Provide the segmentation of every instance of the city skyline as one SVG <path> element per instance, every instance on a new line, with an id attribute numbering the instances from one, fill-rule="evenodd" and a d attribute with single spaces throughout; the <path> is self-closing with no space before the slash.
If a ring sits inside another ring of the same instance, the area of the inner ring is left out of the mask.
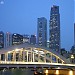
<path id="1" fill-rule="evenodd" d="M 56 5 L 57 5 L 61 8 L 59 9 L 60 11 L 60 15 L 61 25 L 60 23 L 61 29 L 61 47 L 63 47 L 67 49 L 70 49 L 73 44 L 74 44 L 74 40 L 73 36 L 74 32 L 73 28 L 74 26 L 73 27 L 74 23 L 74 11 L 73 13 L 74 9 L 74 1 L 72 0 L 70 1 L 66 0 L 67 1 L 60 0 L 62 1 L 58 0 L 59 1 L 52 0 L 48 1 L 46 0 L 42 1 L 44 0 L 39 1 L 41 0 L 35 1 L 36 0 L 29 1 L 25 1 L 23 0 L 22 2 L 19 0 L 15 0 L 17 1 L 13 0 L 13 1 L 5 0 L 3 4 L 0 4 L 0 11 L 1 9 L 0 16 L 0 30 L 5 32 L 8 31 L 12 33 L 16 32 L 15 33 L 27 34 L 31 35 L 29 34 L 38 34 L 36 33 L 37 31 L 37 18 L 40 17 L 46 17 L 47 19 L 48 25 L 47 23 L 48 29 L 49 32 L 49 22 L 50 10 L 51 6 Z M 68 3 L 66 2 L 68 1 Z M 67 3 L 67 6 L 66 4 Z M 48 34 L 49 36 L 49 33 Z"/>

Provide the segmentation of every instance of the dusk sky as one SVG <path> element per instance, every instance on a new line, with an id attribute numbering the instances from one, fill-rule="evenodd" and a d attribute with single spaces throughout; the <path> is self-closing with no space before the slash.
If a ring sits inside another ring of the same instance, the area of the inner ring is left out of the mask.
<path id="1" fill-rule="evenodd" d="M 59 8 L 60 12 L 60 19 L 61 35 L 61 48 L 65 48 L 65 49 L 69 50 L 74 43 L 73 40 L 74 42 L 74 34 L 73 36 L 74 32 L 74 6 L 75 8 L 74 4 L 74 0 L 0 0 L 0 31 L 7 32 L 7 31 L 13 33 L 27 34 L 31 35 L 32 34 L 37 34 L 37 18 L 41 17 L 45 17 L 47 20 L 47 24 L 48 30 L 49 32 L 49 26 L 50 14 L 50 10 L 51 6 L 55 5 L 59 6 L 60 10 Z M 49 37 L 49 33 L 48 31 L 48 35 Z"/>

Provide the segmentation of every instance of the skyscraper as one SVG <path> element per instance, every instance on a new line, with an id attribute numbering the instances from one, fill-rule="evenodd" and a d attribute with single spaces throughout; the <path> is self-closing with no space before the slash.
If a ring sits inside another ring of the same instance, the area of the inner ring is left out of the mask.
<path id="1" fill-rule="evenodd" d="M 5 47 L 8 47 L 12 45 L 12 34 L 10 32 L 6 32 L 5 37 Z"/>
<path id="2" fill-rule="evenodd" d="M 3 48 L 4 48 L 4 32 L 0 31 L 0 49 Z"/>
<path id="3" fill-rule="evenodd" d="M 30 43 L 35 45 L 36 43 L 36 35 L 31 35 L 30 39 Z"/>
<path id="4" fill-rule="evenodd" d="M 74 24 L 74 48 L 75 46 L 75 22 Z"/>
<path id="5" fill-rule="evenodd" d="M 75 54 L 75 22 L 74 25 L 74 45 L 71 47 L 70 52 L 70 53 Z"/>
<path id="6" fill-rule="evenodd" d="M 47 47 L 47 19 L 43 17 L 39 18 L 38 17 L 37 24 L 37 44 L 41 46 Z"/>
<path id="7" fill-rule="evenodd" d="M 49 25 L 50 29 L 49 27 L 50 31 L 49 29 L 50 37 L 49 35 L 50 39 L 50 49 L 54 50 L 58 52 L 60 52 L 60 19 L 59 6 L 54 5 L 51 7 L 50 16 L 50 27 Z"/>

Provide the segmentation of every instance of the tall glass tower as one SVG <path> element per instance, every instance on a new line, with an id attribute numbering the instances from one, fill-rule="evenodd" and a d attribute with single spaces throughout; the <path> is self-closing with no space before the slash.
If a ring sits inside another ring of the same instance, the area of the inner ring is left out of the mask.
<path id="1" fill-rule="evenodd" d="M 5 37 L 4 41 L 5 40 L 4 42 L 6 48 L 7 47 L 8 47 L 12 45 L 12 34 L 10 32 L 6 32 Z"/>
<path id="2" fill-rule="evenodd" d="M 47 47 L 47 19 L 44 17 L 40 17 L 42 18 L 38 18 L 37 21 L 37 44 L 41 46 Z"/>
<path id="3" fill-rule="evenodd" d="M 4 48 L 4 32 L 2 31 L 0 31 L 0 49 L 3 48 Z"/>
<path id="4" fill-rule="evenodd" d="M 60 52 L 60 17 L 59 10 L 59 6 L 54 5 L 51 7 L 50 16 L 50 23 L 49 30 L 49 34 L 50 38 L 49 36 L 50 40 L 49 38 L 50 42 L 50 49 L 54 50 L 58 52 Z"/>
<path id="5" fill-rule="evenodd" d="M 74 24 L 74 48 L 75 46 L 75 22 Z"/>

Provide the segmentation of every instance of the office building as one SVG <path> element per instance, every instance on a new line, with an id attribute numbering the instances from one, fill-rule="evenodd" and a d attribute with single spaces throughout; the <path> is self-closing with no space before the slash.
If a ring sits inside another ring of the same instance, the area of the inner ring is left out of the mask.
<path id="1" fill-rule="evenodd" d="M 40 17 L 42 18 L 38 18 L 37 21 L 37 44 L 41 46 L 47 47 L 47 19 L 44 17 Z"/>
<path id="2" fill-rule="evenodd" d="M 23 36 L 19 34 L 14 33 L 13 35 L 12 33 L 12 45 L 18 45 L 23 43 Z"/>
<path id="3" fill-rule="evenodd" d="M 0 49 L 3 48 L 4 48 L 4 32 L 0 31 Z"/>
<path id="4" fill-rule="evenodd" d="M 71 48 L 70 52 L 73 54 L 74 53 L 75 55 L 75 22 L 74 24 L 74 44 Z"/>
<path id="5" fill-rule="evenodd" d="M 50 16 L 50 20 L 49 33 L 50 47 L 50 49 L 54 50 L 58 52 L 60 52 L 60 19 L 59 6 L 54 5 L 51 7 Z"/>
<path id="6" fill-rule="evenodd" d="M 10 32 L 6 32 L 5 37 L 5 47 L 8 47 L 12 45 L 12 34 Z"/>
<path id="7" fill-rule="evenodd" d="M 26 34 L 27 35 L 23 35 L 23 43 L 30 43 L 30 36 Z"/>
<path id="8" fill-rule="evenodd" d="M 47 46 L 49 49 L 49 41 L 47 41 Z"/>
<path id="9" fill-rule="evenodd" d="M 74 48 L 75 46 L 75 22 L 74 24 Z"/>
<path id="10" fill-rule="evenodd" d="M 35 45 L 36 43 L 36 35 L 31 35 L 30 39 L 30 43 Z"/>

